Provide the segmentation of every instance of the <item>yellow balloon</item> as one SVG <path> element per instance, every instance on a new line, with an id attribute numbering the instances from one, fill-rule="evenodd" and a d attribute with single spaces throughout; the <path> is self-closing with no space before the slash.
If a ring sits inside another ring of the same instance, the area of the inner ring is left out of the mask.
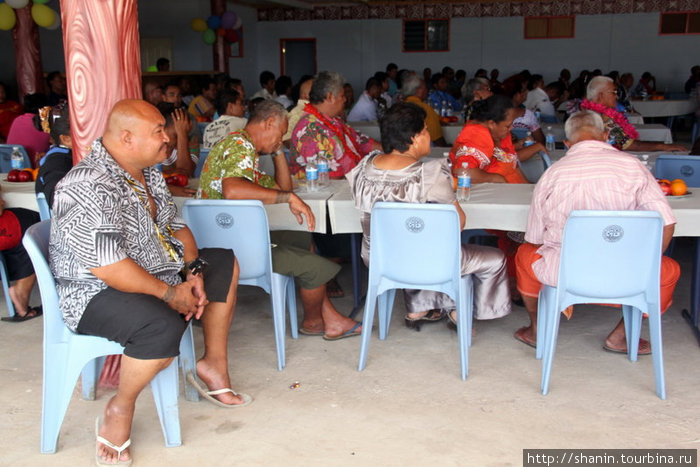
<path id="1" fill-rule="evenodd" d="M 198 32 L 202 32 L 207 31 L 208 27 L 205 20 L 201 18 L 194 18 L 191 22 L 191 27 L 194 31 Z"/>
<path id="2" fill-rule="evenodd" d="M 31 11 L 32 18 L 33 18 L 37 25 L 47 28 L 53 25 L 56 15 L 52 9 L 42 4 L 33 4 Z"/>
<path id="3" fill-rule="evenodd" d="M 16 16 L 14 11 L 8 4 L 4 3 L 0 3 L 0 30 L 3 30 L 7 31 L 13 29 L 16 23 Z"/>

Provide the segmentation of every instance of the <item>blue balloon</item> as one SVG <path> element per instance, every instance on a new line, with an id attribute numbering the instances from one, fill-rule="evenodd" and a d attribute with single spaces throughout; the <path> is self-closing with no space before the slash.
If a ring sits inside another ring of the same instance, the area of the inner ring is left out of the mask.
<path id="1" fill-rule="evenodd" d="M 214 30 L 218 29 L 221 25 L 221 18 L 216 15 L 212 15 L 207 18 L 206 22 L 209 28 L 213 30 Z"/>

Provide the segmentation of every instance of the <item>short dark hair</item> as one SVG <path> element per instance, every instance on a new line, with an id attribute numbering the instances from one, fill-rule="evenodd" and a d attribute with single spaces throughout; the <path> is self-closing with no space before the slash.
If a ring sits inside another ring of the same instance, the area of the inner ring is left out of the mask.
<path id="1" fill-rule="evenodd" d="M 441 73 L 436 73 L 431 76 L 430 84 L 434 87 L 437 85 L 438 81 L 444 77 L 445 76 Z"/>
<path id="2" fill-rule="evenodd" d="M 240 94 L 236 90 L 232 89 L 223 89 L 217 93 L 215 102 L 216 110 L 219 116 L 225 115 L 227 107 L 229 103 L 234 103 L 240 99 Z"/>
<path id="3" fill-rule="evenodd" d="M 412 139 L 424 129 L 426 114 L 425 110 L 415 104 L 400 102 L 391 106 L 380 120 L 380 129 L 382 148 L 385 153 L 389 153 L 395 150 L 401 152 L 406 152 L 412 143 Z"/>
<path id="4" fill-rule="evenodd" d="M 56 76 L 61 75 L 61 73 L 60 71 L 54 71 L 47 74 L 46 81 L 49 86 L 51 82 Z"/>
<path id="5" fill-rule="evenodd" d="M 367 81 L 365 87 L 365 91 L 369 91 L 372 87 L 380 87 L 381 89 L 381 82 L 374 77 L 370 77 Z"/>
<path id="6" fill-rule="evenodd" d="M 541 81 L 543 81 L 543 76 L 540 74 L 533 74 L 529 77 L 527 86 L 528 90 L 530 90 L 534 89 L 536 84 Z"/>
<path id="7" fill-rule="evenodd" d="M 275 91 L 278 96 L 282 95 L 286 95 L 292 85 L 292 79 L 286 75 L 282 75 L 277 78 L 275 85 Z"/>
<path id="8" fill-rule="evenodd" d="M 480 122 L 486 122 L 491 120 L 497 123 L 499 123 L 505 120 L 508 112 L 513 106 L 511 98 L 501 95 L 494 95 L 486 99 L 475 102 L 472 107 L 471 119 Z"/>
<path id="9" fill-rule="evenodd" d="M 23 99 L 24 111 L 27 113 L 37 114 L 39 109 L 47 105 L 48 105 L 48 101 L 47 96 L 42 93 L 35 93 L 31 94 L 26 94 Z"/>
<path id="10" fill-rule="evenodd" d="M 176 109 L 175 104 L 168 102 L 161 101 L 156 106 L 156 107 L 165 119 L 165 126 L 167 127 L 173 124 L 174 120 L 173 118 L 173 114 Z"/>
<path id="11" fill-rule="evenodd" d="M 163 67 L 170 64 L 170 60 L 164 57 L 160 57 L 156 62 L 156 68 L 159 70 Z"/>
<path id="12" fill-rule="evenodd" d="M 394 69 L 398 70 L 398 68 L 397 64 L 391 62 L 387 64 L 386 68 L 386 72 L 388 73 L 392 70 Z"/>
<path id="13" fill-rule="evenodd" d="M 275 75 L 271 72 L 266 70 L 262 72 L 261 72 L 259 76 L 259 82 L 261 86 L 264 86 L 267 82 L 271 80 L 275 80 Z"/>
<path id="14" fill-rule="evenodd" d="M 378 80 L 380 84 L 389 79 L 389 77 L 387 73 L 381 71 L 377 71 L 374 75 L 374 78 Z"/>

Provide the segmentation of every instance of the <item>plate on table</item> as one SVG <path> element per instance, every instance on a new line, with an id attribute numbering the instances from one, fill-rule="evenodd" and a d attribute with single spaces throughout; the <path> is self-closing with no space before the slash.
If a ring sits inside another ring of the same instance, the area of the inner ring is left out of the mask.
<path id="1" fill-rule="evenodd" d="M 692 197 L 693 193 L 689 191 L 686 194 L 682 195 L 670 195 L 666 197 L 669 199 L 680 199 Z"/>

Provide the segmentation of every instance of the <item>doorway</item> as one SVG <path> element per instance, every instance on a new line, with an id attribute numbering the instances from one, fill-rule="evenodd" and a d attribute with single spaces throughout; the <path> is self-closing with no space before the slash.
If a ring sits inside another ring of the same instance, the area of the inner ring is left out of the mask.
<path id="1" fill-rule="evenodd" d="M 295 84 L 303 75 L 315 75 L 317 70 L 316 59 L 316 38 L 308 39 L 280 39 L 280 46 L 281 74 L 290 76 Z"/>

